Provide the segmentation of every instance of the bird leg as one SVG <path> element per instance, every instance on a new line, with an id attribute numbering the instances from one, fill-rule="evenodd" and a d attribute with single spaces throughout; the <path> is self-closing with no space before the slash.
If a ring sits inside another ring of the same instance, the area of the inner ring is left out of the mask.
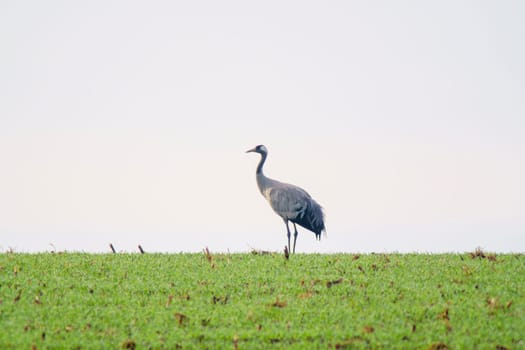
<path id="1" fill-rule="evenodd" d="M 288 223 L 288 220 L 284 219 L 286 220 L 284 220 L 286 225 L 287 231 L 288 246 L 288 250 L 290 253 L 290 239 L 291 235 Z"/>
<path id="2" fill-rule="evenodd" d="M 296 226 L 295 222 L 294 224 L 293 222 L 294 228 L 294 234 L 293 251 L 294 255 L 295 254 L 296 238 L 297 240 L 298 232 Z"/>

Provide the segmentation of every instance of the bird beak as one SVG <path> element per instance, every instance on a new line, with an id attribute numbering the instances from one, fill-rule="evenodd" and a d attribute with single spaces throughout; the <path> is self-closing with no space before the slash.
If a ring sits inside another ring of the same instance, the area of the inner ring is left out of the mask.
<path id="1" fill-rule="evenodd" d="M 246 153 L 255 152 L 256 152 L 256 148 L 254 148 L 247 150 Z"/>

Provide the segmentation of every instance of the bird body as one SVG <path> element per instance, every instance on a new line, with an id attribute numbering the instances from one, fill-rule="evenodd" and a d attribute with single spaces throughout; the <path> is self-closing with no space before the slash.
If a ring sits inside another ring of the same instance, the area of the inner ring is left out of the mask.
<path id="1" fill-rule="evenodd" d="M 295 231 L 294 238 L 293 252 L 295 252 L 296 239 L 298 234 L 295 223 L 315 233 L 316 238 L 320 240 L 322 231 L 325 231 L 324 214 L 321 206 L 303 189 L 297 186 L 272 179 L 265 176 L 263 172 L 263 167 L 268 153 L 266 147 L 261 144 L 246 152 L 255 152 L 261 154 L 261 159 L 257 167 L 256 174 L 257 185 L 261 193 L 266 199 L 276 214 L 280 216 L 286 224 L 288 239 L 288 249 L 290 252 L 290 232 L 288 224 L 289 220 L 293 223 Z"/>

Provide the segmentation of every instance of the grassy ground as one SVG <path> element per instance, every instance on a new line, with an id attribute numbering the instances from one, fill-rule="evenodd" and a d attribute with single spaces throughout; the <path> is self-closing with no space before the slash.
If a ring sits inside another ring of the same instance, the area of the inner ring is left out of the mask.
<path id="1" fill-rule="evenodd" d="M 39 348 L 220 349 L 266 349 L 270 348 L 307 349 L 381 348 L 388 349 L 525 349 L 525 255 L 487 255 L 479 253 L 430 255 L 420 254 L 322 255 L 298 254 L 285 261 L 283 254 L 110 254 L 100 255 L 69 253 L 57 254 L 0 254 L 0 348 Z"/>

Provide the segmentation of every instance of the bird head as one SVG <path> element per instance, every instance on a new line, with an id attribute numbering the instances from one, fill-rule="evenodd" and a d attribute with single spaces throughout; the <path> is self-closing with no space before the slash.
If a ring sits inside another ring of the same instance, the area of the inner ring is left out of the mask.
<path id="1" fill-rule="evenodd" d="M 246 153 L 253 152 L 261 154 L 267 154 L 268 150 L 267 149 L 264 145 L 257 145 L 257 146 L 247 151 L 246 152 Z"/>

